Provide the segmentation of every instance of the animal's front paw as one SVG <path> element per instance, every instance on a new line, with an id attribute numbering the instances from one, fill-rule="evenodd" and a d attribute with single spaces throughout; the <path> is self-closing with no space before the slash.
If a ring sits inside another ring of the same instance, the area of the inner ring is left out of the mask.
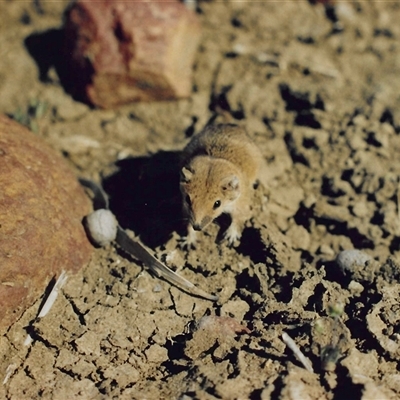
<path id="1" fill-rule="evenodd" d="M 232 246 L 237 246 L 239 243 L 241 236 L 241 232 L 238 227 L 234 224 L 231 224 L 226 231 L 223 238 L 227 240 L 229 245 Z"/>
<path id="2" fill-rule="evenodd" d="M 188 230 L 187 236 L 183 238 L 183 239 L 180 244 L 180 247 L 185 250 L 194 249 L 196 248 L 197 236 L 197 232 L 191 227 L 189 227 Z"/>
<path id="3" fill-rule="evenodd" d="M 195 241 L 193 242 L 187 239 L 189 238 L 185 237 L 179 242 L 178 247 L 182 250 L 188 251 L 189 250 L 195 250 L 196 248 L 196 243 Z"/>

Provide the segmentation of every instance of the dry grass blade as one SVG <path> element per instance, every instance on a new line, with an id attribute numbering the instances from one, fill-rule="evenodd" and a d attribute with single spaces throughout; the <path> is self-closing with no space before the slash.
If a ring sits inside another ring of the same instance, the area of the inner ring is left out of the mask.
<path id="1" fill-rule="evenodd" d="M 161 277 L 191 294 L 199 296 L 212 301 L 218 301 L 218 296 L 208 294 L 208 293 L 197 287 L 189 281 L 177 274 L 157 259 L 141 244 L 131 239 L 121 227 L 118 227 L 117 239 L 116 240 L 120 247 L 127 252 L 146 264 L 158 277 Z"/>
<path id="2" fill-rule="evenodd" d="M 38 315 L 38 318 L 42 318 L 47 315 L 48 311 L 49 312 L 57 298 L 59 292 L 67 280 L 68 278 L 65 271 L 62 271 L 62 272 L 53 287 L 41 309 Z M 27 346 L 31 344 L 33 339 L 32 338 L 28 333 L 23 345 Z"/>
<path id="3" fill-rule="evenodd" d="M 292 338 L 285 332 L 282 333 L 282 338 L 285 344 L 292 350 L 296 357 L 303 365 L 309 372 L 314 372 L 313 369 L 311 362 L 301 351 Z"/>

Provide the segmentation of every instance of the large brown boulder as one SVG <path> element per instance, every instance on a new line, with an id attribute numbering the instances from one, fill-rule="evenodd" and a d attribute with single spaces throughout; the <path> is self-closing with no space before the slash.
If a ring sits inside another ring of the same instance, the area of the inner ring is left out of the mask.
<path id="1" fill-rule="evenodd" d="M 70 272 L 77 272 L 89 259 L 93 248 L 88 241 L 81 222 L 82 218 L 91 211 L 91 203 L 68 166 L 62 158 L 39 138 L 19 124 L 0 114 L 0 334 L 4 333 L 10 325 L 18 319 L 24 310 L 43 294 L 52 277 L 56 276 L 64 269 Z"/>
<path id="2" fill-rule="evenodd" d="M 145 2 L 137 1 L 99 0 L 94 2 L 78 0 L 67 13 L 64 32 L 65 36 L 64 51 L 69 89 L 75 96 L 103 108 L 108 108 L 135 101 L 167 100 L 187 97 L 191 94 L 192 84 L 192 67 L 196 50 L 200 37 L 200 24 L 195 13 L 188 9 L 178 0 L 159 1 L 153 0 Z"/>

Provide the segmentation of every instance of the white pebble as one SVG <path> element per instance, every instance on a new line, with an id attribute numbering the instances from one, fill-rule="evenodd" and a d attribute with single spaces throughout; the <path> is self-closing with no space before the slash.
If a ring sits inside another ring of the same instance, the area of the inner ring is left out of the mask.
<path id="1" fill-rule="evenodd" d="M 116 238 L 117 233 L 117 229 L 118 223 L 115 217 L 111 211 L 107 209 L 100 209 L 93 212 L 86 217 L 85 221 L 88 233 L 90 237 L 94 243 L 100 246 L 105 246 Z"/>
<path id="2" fill-rule="evenodd" d="M 336 262 L 339 267 L 344 273 L 348 272 L 353 273 L 356 267 L 364 267 L 367 261 L 373 260 L 371 256 L 359 250 L 352 249 L 350 250 L 345 250 L 340 252 L 336 258 Z"/>
<path id="3" fill-rule="evenodd" d="M 358 282 L 353 280 L 349 283 L 348 288 L 353 296 L 360 296 L 364 289 L 364 287 Z"/>
<path id="4" fill-rule="evenodd" d="M 232 49 L 233 53 L 237 55 L 241 55 L 246 54 L 248 50 L 247 46 L 241 43 L 236 43 L 233 47 Z"/>

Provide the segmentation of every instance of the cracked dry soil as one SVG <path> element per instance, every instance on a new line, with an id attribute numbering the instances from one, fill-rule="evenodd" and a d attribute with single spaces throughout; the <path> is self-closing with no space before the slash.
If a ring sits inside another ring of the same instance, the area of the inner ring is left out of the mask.
<path id="1" fill-rule="evenodd" d="M 96 249 L 90 264 L 77 275 L 70 278 L 50 313 L 41 321 L 34 321 L 41 298 L 0 339 L 0 372 L 2 382 L 9 365 L 13 371 L 0 387 L 1 399 L 191 399 L 400 399 L 399 273 L 400 75 L 400 6 L 397 2 L 345 1 L 330 9 L 304 2 L 199 2 L 198 13 L 203 25 L 203 36 L 196 58 L 193 97 L 177 102 L 134 104 L 111 111 L 94 110 L 72 100 L 63 90 L 53 66 L 55 56 L 44 51 L 57 42 L 63 13 L 69 2 L 24 2 L 9 0 L 0 4 L 0 112 L 15 115 L 17 109 L 28 112 L 33 98 L 49 105 L 44 116 L 34 120 L 39 135 L 65 157 L 78 175 L 101 181 L 111 196 L 111 206 L 124 226 L 140 235 L 161 260 L 197 285 L 220 298 L 216 304 L 189 295 L 150 275 L 140 263 L 115 248 Z M 174 229 L 179 211 L 173 162 L 191 135 L 201 130 L 214 115 L 217 105 L 246 127 L 263 152 L 270 168 L 270 188 L 257 188 L 254 202 L 255 216 L 247 225 L 237 249 L 217 243 L 218 225 L 201 234 L 196 250 L 186 251 L 179 248 L 180 235 Z M 359 248 L 375 259 L 363 269 L 355 268 L 344 276 L 333 261 L 340 250 Z M 307 372 L 281 340 L 282 332 L 287 332 L 311 361 L 315 372 Z M 23 346 L 28 324 L 35 340 L 29 348 Z M 343 312 L 334 318 L 329 309 L 343 305 Z M 203 315 L 212 317 L 198 324 Z"/>

